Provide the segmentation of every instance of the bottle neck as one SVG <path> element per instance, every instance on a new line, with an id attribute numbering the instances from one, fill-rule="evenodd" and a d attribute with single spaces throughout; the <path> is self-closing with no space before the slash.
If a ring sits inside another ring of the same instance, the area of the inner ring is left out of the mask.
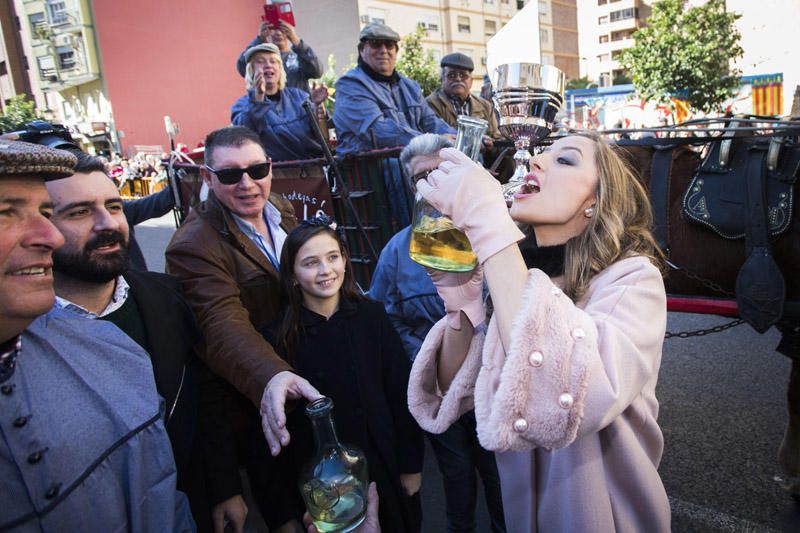
<path id="1" fill-rule="evenodd" d="M 321 451 L 339 445 L 337 434 L 331 414 L 317 417 L 311 419 L 317 446 L 317 449 Z"/>

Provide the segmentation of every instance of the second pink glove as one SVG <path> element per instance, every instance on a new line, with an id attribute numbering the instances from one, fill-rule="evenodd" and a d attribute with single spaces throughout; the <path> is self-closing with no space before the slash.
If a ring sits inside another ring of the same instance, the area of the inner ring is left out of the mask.
<path id="1" fill-rule="evenodd" d="M 462 326 L 460 314 L 462 310 L 473 326 L 477 326 L 485 320 L 485 308 L 483 302 L 483 274 L 480 264 L 470 272 L 456 273 L 445 272 L 431 269 L 426 269 L 438 293 L 444 302 L 448 325 L 454 329 L 460 330 Z"/>

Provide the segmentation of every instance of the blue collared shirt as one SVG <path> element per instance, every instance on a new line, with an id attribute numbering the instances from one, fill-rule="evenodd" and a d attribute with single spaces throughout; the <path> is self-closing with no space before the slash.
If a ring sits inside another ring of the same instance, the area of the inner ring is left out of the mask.
<path id="1" fill-rule="evenodd" d="M 280 253 L 287 236 L 286 232 L 280 227 L 282 218 L 279 210 L 268 201 L 264 208 L 263 213 L 272 241 L 271 245 L 256 229 L 256 227 L 235 214 L 231 212 L 234 219 L 240 229 L 259 249 L 268 259 L 276 269 L 279 269 L 279 263 Z"/>
<path id="2" fill-rule="evenodd" d="M 129 290 L 129 286 L 121 274 L 116 280 L 115 290 L 109 303 L 100 313 L 96 314 L 75 303 L 56 295 L 55 306 L 58 309 L 62 309 L 76 314 L 80 316 L 92 319 L 103 317 L 112 313 L 122 307 L 128 297 Z"/>

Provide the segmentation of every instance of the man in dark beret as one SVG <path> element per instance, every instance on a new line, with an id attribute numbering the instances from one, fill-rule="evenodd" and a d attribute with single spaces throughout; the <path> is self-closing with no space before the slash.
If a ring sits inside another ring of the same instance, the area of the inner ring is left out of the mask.
<path id="1" fill-rule="evenodd" d="M 491 166 L 501 151 L 494 149 L 494 141 L 503 139 L 498 127 L 497 117 L 491 101 L 470 93 L 473 82 L 474 65 L 472 59 L 464 53 L 456 52 L 444 56 L 440 61 L 441 71 L 441 86 L 438 90 L 427 97 L 427 102 L 436 115 L 453 127 L 457 127 L 457 119 L 460 114 L 483 119 L 489 123 L 484 139 L 483 153 L 484 163 L 487 167 Z M 499 173 L 501 181 L 506 181 L 513 171 L 513 162 L 509 158 L 509 164 L 504 161 Z"/>
<path id="2" fill-rule="evenodd" d="M 141 348 L 113 324 L 86 320 L 52 309 L 54 302 L 52 252 L 65 242 L 61 233 L 49 220 L 54 210 L 44 182 L 70 176 L 76 160 L 71 154 L 37 145 L 0 139 L 0 401 L 4 415 L 0 420 L 0 476 L 3 486 L 3 503 L 0 507 L 0 531 L 192 531 L 194 527 L 185 495 L 176 490 L 175 467 L 148 356 Z"/>

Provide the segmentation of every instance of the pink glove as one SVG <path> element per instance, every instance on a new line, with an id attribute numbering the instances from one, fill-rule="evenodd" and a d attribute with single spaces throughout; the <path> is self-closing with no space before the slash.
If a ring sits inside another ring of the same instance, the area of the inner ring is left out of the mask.
<path id="1" fill-rule="evenodd" d="M 481 265 L 494 254 L 523 239 L 524 235 L 509 216 L 500 183 L 491 176 L 485 169 L 455 148 L 445 148 L 439 153 L 444 162 L 425 179 L 416 182 L 417 191 L 435 208 L 452 219 L 455 226 L 465 232 Z"/>
<path id="2" fill-rule="evenodd" d="M 448 325 L 454 329 L 460 330 L 462 326 L 459 312 L 463 311 L 474 327 L 485 321 L 485 311 L 482 290 L 483 273 L 479 264 L 471 272 L 457 273 L 446 272 L 425 268 L 444 302 Z"/>

